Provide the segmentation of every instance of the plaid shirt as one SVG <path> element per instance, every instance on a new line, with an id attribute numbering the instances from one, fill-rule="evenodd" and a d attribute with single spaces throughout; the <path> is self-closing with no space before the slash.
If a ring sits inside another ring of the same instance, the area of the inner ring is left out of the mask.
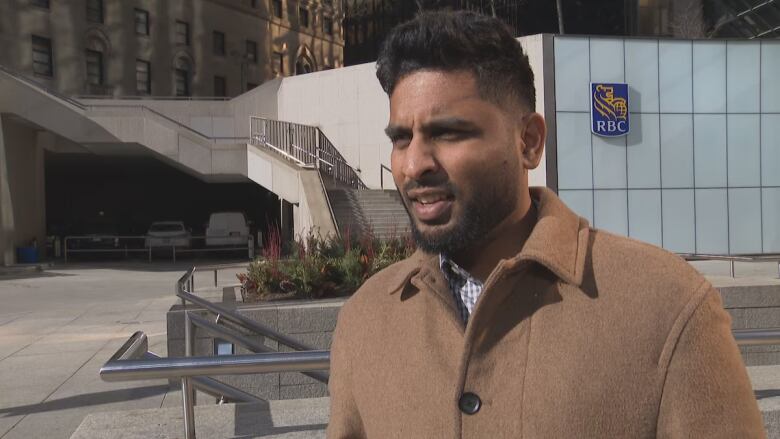
<path id="1" fill-rule="evenodd" d="M 483 289 L 483 283 L 472 276 L 467 272 L 456 264 L 444 254 L 440 254 L 440 268 L 449 285 L 462 319 L 466 323 Z"/>

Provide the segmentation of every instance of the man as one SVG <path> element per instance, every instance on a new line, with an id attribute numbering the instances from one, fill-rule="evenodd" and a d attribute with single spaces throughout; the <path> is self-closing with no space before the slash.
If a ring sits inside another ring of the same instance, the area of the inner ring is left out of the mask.
<path id="1" fill-rule="evenodd" d="M 391 162 L 394 179 L 410 215 L 419 252 L 370 278 L 342 308 L 332 348 L 330 437 L 475 438 L 759 438 L 765 436 L 761 416 L 717 291 L 683 260 L 656 247 L 589 228 L 587 222 L 573 213 L 549 189 L 528 187 L 528 171 L 539 164 L 546 132 L 544 119 L 534 112 L 535 95 L 532 72 L 520 45 L 498 20 L 464 12 L 423 14 L 395 29 L 388 37 L 378 62 L 377 76 L 390 99 L 390 120 L 386 131 L 393 144 Z"/>

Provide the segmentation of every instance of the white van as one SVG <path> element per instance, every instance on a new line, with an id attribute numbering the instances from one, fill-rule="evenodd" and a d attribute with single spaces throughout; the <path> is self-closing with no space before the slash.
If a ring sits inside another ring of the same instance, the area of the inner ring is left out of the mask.
<path id="1" fill-rule="evenodd" d="M 206 246 L 222 246 L 243 247 L 247 246 L 248 240 L 250 235 L 249 224 L 245 216 L 242 212 L 216 212 L 211 214 L 206 231 Z"/>

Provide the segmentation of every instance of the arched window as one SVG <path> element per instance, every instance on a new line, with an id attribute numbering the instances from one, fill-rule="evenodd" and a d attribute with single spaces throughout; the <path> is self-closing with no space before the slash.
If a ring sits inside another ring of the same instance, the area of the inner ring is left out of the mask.
<path id="1" fill-rule="evenodd" d="M 86 78 L 85 84 L 87 94 L 105 94 L 111 91 L 103 86 L 107 85 L 106 73 L 106 65 L 110 49 L 110 43 L 108 39 L 101 30 L 93 28 L 88 30 L 86 34 L 85 66 Z"/>
<path id="2" fill-rule="evenodd" d="M 177 56 L 174 63 L 174 80 L 175 96 L 191 96 L 191 84 L 193 72 L 192 63 L 186 56 Z"/>
<path id="3" fill-rule="evenodd" d="M 313 72 L 317 70 L 316 64 L 313 56 L 310 50 L 305 46 L 301 46 L 296 57 L 295 72 L 296 75 L 304 74 Z"/>

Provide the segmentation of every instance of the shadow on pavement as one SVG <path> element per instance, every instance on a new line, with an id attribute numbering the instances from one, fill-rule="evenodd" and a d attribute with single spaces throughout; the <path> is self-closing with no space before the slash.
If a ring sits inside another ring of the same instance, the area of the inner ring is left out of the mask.
<path id="1" fill-rule="evenodd" d="M 765 398 L 780 397 L 780 389 L 766 389 L 762 390 L 757 390 L 754 392 L 757 400 L 763 399 Z"/>
<path id="2" fill-rule="evenodd" d="M 0 281 L 9 280 L 22 280 L 38 278 L 51 277 L 74 276 L 74 274 L 63 273 L 42 271 L 37 271 L 35 272 L 20 273 L 8 274 L 0 274 Z"/>
<path id="3" fill-rule="evenodd" d="M 47 401 L 39 403 L 0 409 L 0 417 L 5 417 L 25 415 L 82 407 L 92 406 L 140 399 L 152 396 L 163 394 L 170 390 L 169 384 L 150 386 L 138 388 L 126 389 L 122 389 L 84 394 Z"/>

